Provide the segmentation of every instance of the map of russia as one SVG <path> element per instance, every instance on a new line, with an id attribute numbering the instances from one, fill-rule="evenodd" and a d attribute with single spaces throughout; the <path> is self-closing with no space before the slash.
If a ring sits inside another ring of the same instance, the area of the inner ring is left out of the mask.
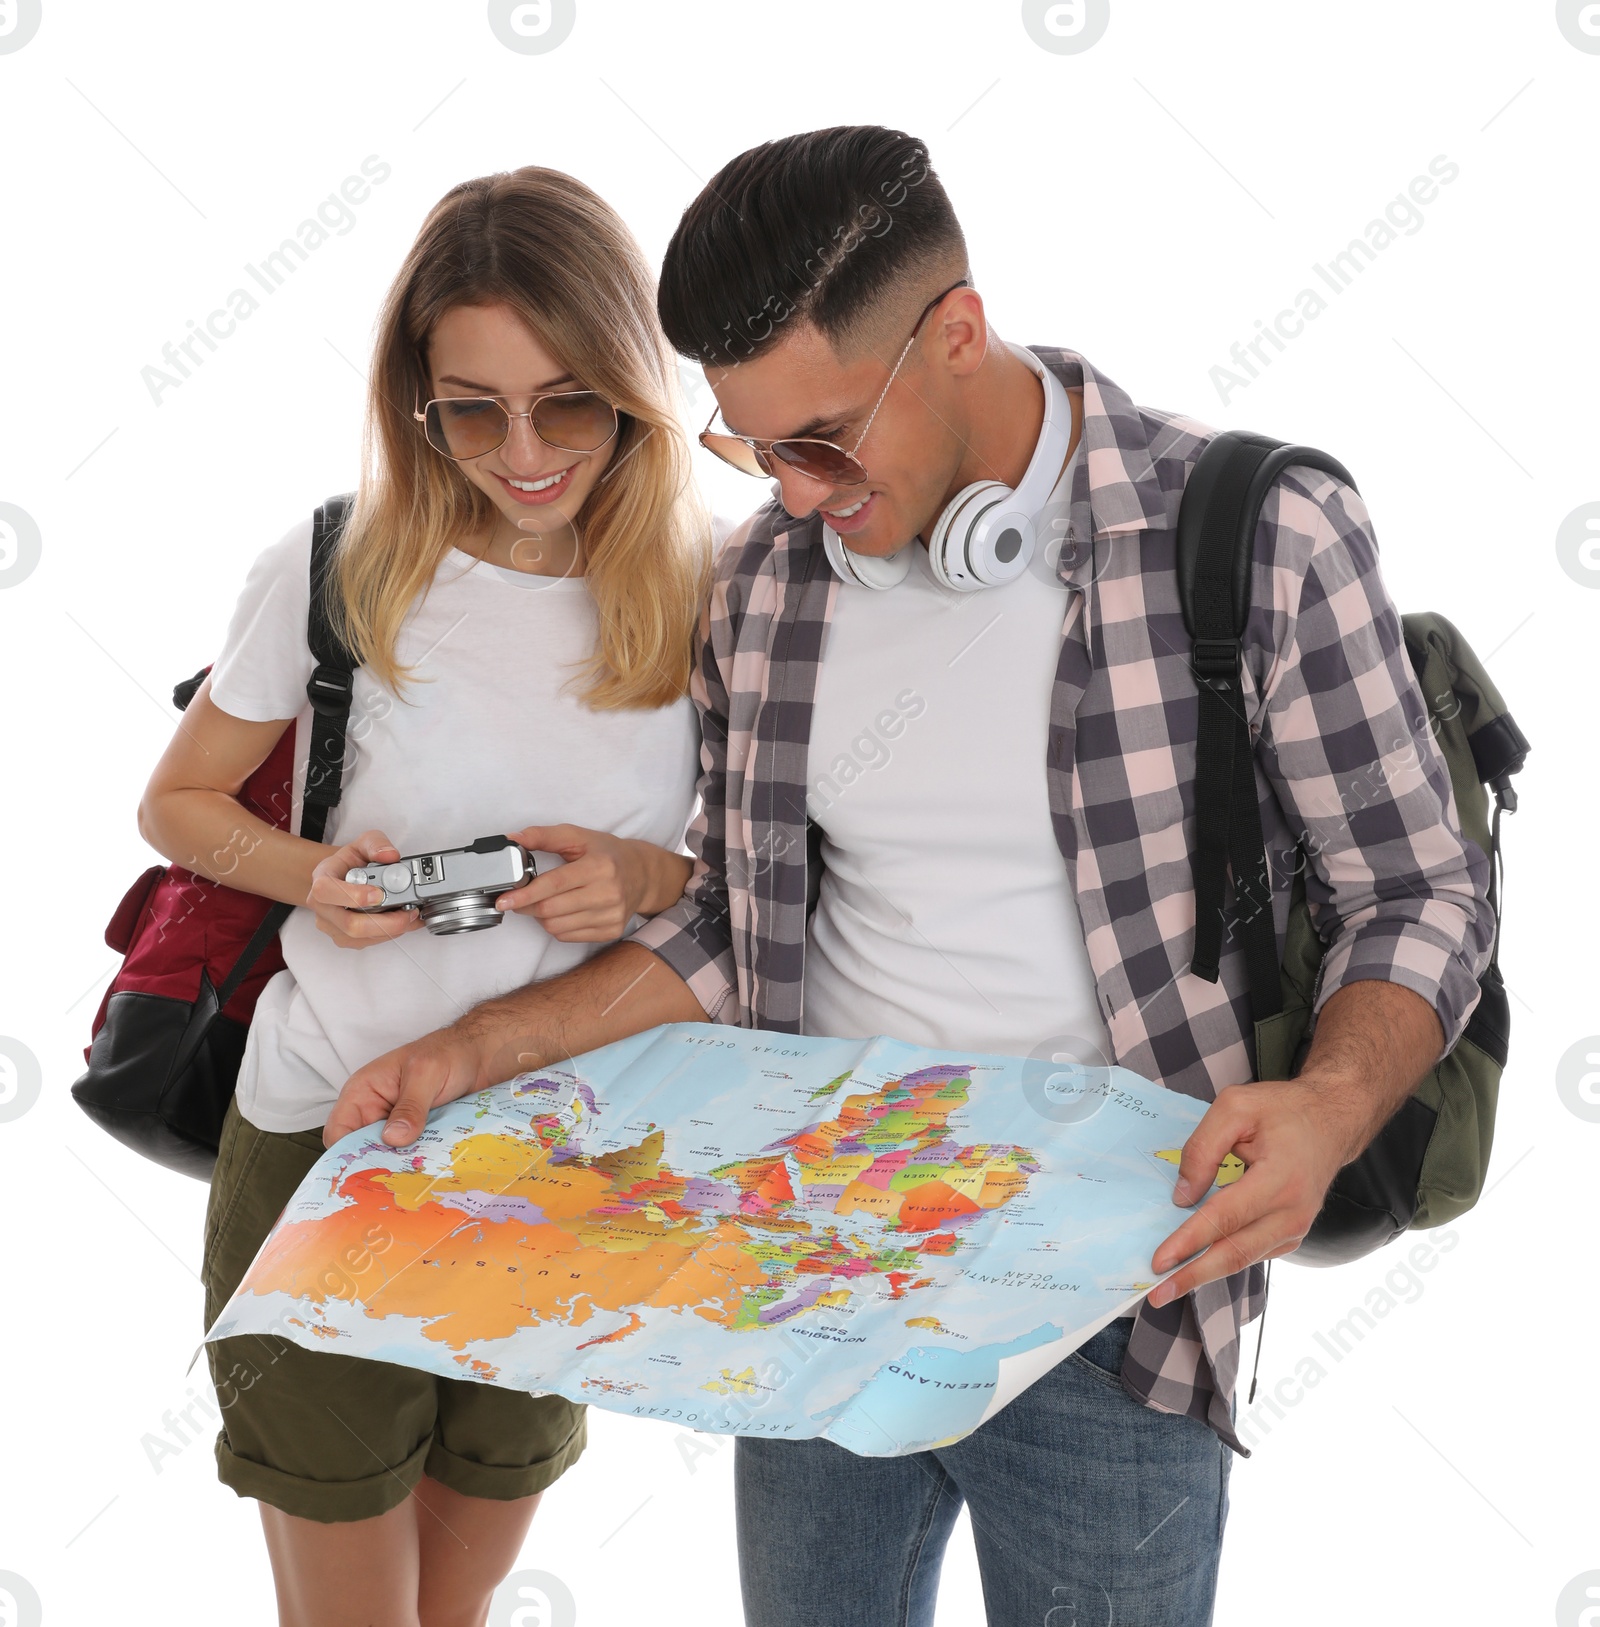
<path id="1" fill-rule="evenodd" d="M 415 1144 L 392 1149 L 370 1127 L 329 1148 L 295 1194 L 206 1339 L 273 1333 L 303 1346 L 572 1399 L 714 1432 L 828 1438 L 867 1456 L 909 1453 L 968 1434 L 1157 1283 L 1149 1259 L 1182 1217 L 1170 1199 L 1179 1151 L 1205 1107 L 1123 1069 L 928 1050 L 891 1040 L 847 1041 L 674 1023 L 437 1108 Z M 1243 1169 L 1230 1157 L 1219 1184 Z"/>

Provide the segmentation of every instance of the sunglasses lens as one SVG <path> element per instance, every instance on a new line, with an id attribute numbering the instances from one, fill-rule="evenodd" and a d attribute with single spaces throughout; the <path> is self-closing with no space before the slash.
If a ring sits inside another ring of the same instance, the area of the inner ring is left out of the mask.
<path id="1" fill-rule="evenodd" d="M 861 483 L 867 479 L 866 471 L 856 459 L 831 443 L 809 439 L 778 440 L 771 445 L 771 455 L 811 479 L 833 485 L 852 485 Z"/>
<path id="2" fill-rule="evenodd" d="M 581 391 L 550 396 L 539 402 L 533 414 L 533 424 L 536 432 L 545 443 L 559 449 L 583 452 L 594 451 L 607 444 L 618 430 L 618 419 L 614 407 L 595 392 Z"/>
<path id="3" fill-rule="evenodd" d="M 463 460 L 481 456 L 498 448 L 507 438 L 510 423 L 504 408 L 492 398 L 456 398 L 430 401 L 426 409 L 425 427 L 428 443 L 447 457 Z"/>
<path id="4" fill-rule="evenodd" d="M 706 432 L 700 436 L 701 444 L 724 461 L 742 472 L 755 477 L 770 476 L 770 467 L 762 455 L 744 441 L 732 436 Z"/>

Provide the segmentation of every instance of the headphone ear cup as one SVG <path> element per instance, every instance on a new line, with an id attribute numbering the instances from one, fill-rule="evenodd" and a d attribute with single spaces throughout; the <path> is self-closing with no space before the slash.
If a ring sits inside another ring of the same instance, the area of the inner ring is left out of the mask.
<path id="1" fill-rule="evenodd" d="M 911 564 L 909 545 L 888 556 L 874 556 L 855 553 L 848 549 L 833 528 L 823 525 L 823 539 L 826 556 L 836 575 L 844 582 L 880 591 L 895 587 L 905 579 Z"/>
<path id="2" fill-rule="evenodd" d="M 983 586 L 1004 585 L 1024 573 L 1033 557 L 1035 535 L 1032 518 L 1018 506 L 1014 493 L 1007 493 L 1007 499 L 986 509 L 970 528 L 967 553 L 970 568 Z"/>
<path id="3" fill-rule="evenodd" d="M 956 494 L 936 523 L 929 545 L 929 563 L 937 581 L 956 592 L 970 592 L 1011 582 L 1026 571 L 1036 548 L 1033 515 L 1044 506 L 1066 466 L 1072 426 L 1072 405 L 1062 384 L 1033 353 L 1018 346 L 1008 347 L 1039 379 L 1044 395 L 1044 414 L 1039 438 L 1021 482 L 1015 490 L 998 481 L 976 482 Z"/>
<path id="4" fill-rule="evenodd" d="M 958 592 L 975 592 L 990 583 L 977 575 L 969 558 L 969 544 L 980 519 L 988 510 L 1011 497 L 1011 489 L 996 481 L 980 481 L 963 488 L 947 505 L 936 522 L 928 543 L 929 562 L 932 573 L 943 586 Z"/>

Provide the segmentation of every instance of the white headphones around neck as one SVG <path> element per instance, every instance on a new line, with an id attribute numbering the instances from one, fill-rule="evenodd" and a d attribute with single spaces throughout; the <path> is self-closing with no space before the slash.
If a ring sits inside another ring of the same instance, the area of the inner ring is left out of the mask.
<path id="1" fill-rule="evenodd" d="M 1033 516 L 1044 507 L 1063 471 L 1072 430 L 1071 406 L 1063 384 L 1030 350 L 1008 343 L 1008 348 L 1040 378 L 1045 396 L 1044 420 L 1036 449 L 1020 484 L 1014 490 L 997 481 L 980 481 L 963 488 L 942 511 L 928 540 L 928 559 L 935 580 L 957 592 L 970 592 L 1011 582 L 1027 568 L 1035 547 Z M 878 590 L 892 588 L 905 579 L 916 540 L 889 556 L 862 555 L 848 549 L 840 536 L 824 522 L 823 537 L 827 559 L 842 581 Z"/>

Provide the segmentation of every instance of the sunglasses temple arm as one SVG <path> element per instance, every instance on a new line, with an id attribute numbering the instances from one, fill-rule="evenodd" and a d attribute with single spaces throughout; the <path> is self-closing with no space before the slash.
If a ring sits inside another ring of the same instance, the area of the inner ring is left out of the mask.
<path id="1" fill-rule="evenodd" d="M 855 458 L 864 442 L 883 402 L 916 338 L 914 331 L 903 348 L 876 402 L 850 455 Z"/>

